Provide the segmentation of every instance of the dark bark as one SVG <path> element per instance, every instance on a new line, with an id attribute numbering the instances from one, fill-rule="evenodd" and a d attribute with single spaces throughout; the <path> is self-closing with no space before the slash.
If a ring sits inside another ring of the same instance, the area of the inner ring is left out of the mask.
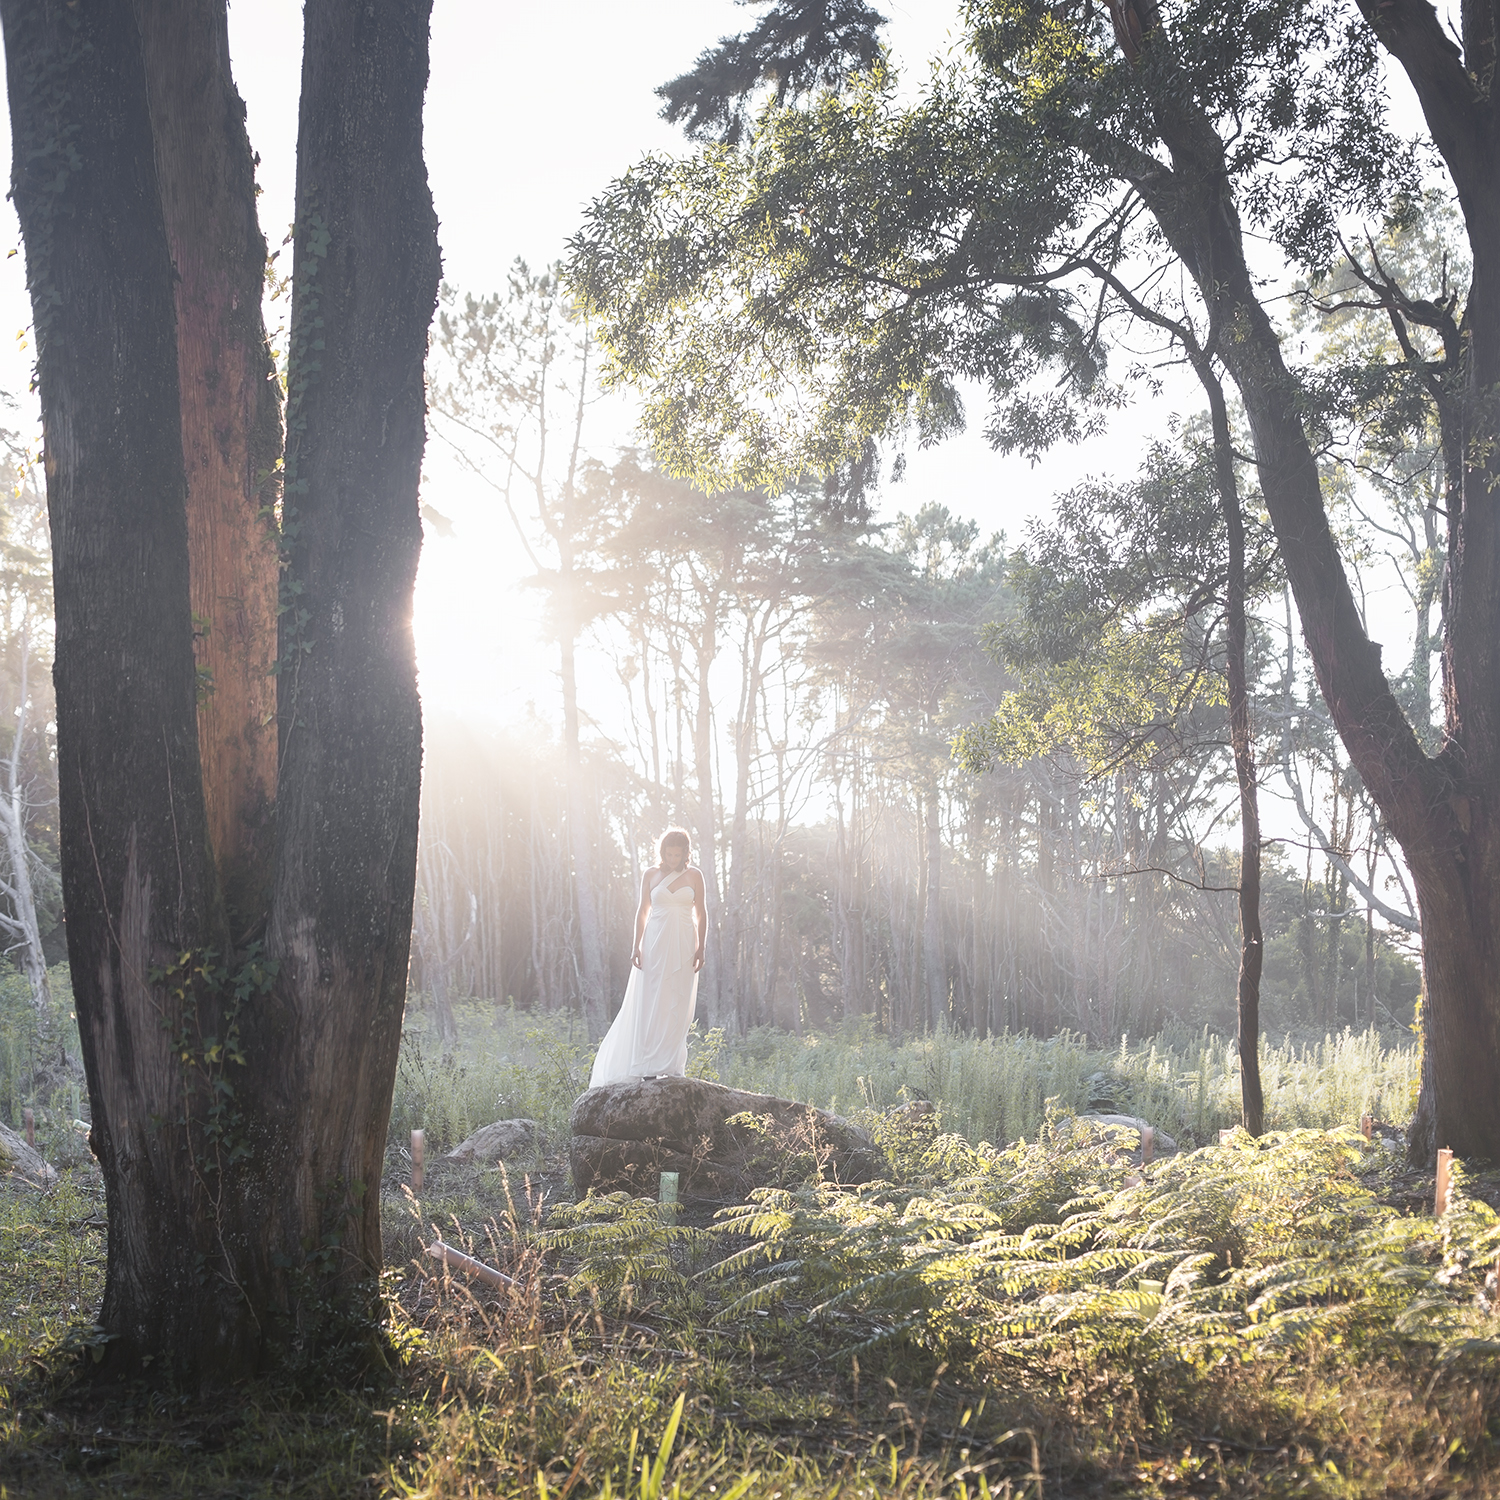
<path id="1" fill-rule="evenodd" d="M 1433 832 L 1415 855 L 1393 817 L 1388 819 L 1412 866 L 1424 932 L 1424 1071 L 1411 1153 L 1426 1162 L 1441 1146 L 1500 1161 L 1500 763 L 1500 518 L 1493 498 L 1500 483 L 1500 100 L 1494 88 L 1500 48 L 1500 7 L 1492 0 L 1468 0 L 1461 8 L 1461 47 L 1427 0 L 1359 0 L 1361 9 L 1378 38 L 1407 73 L 1456 189 L 1472 253 L 1472 279 L 1464 310 L 1458 380 L 1440 409 L 1449 464 L 1448 545 L 1444 606 L 1445 743 L 1436 760 L 1444 780 L 1434 791 Z"/>
<path id="2" fill-rule="evenodd" d="M 276 782 L 275 681 L 278 550 L 271 510 L 281 443 L 279 391 L 260 313 L 267 250 L 256 219 L 253 156 L 244 123 L 244 108 L 230 75 L 226 11 L 222 0 L 134 0 L 141 33 L 162 209 L 174 271 L 192 608 L 199 673 L 199 738 L 210 841 L 228 905 L 251 923 L 268 899 L 273 848 L 270 814 Z"/>
<path id="3" fill-rule="evenodd" d="M 1324 506 L 1316 463 L 1302 423 L 1298 384 L 1284 363 L 1277 333 L 1259 299 L 1247 264 L 1222 143 L 1207 122 L 1171 103 L 1158 110 L 1158 122 L 1173 163 L 1134 156 L 1122 164 L 1200 289 L 1214 325 L 1226 331 L 1218 350 L 1246 405 L 1262 487 L 1321 692 L 1352 762 L 1404 852 L 1416 889 L 1424 938 L 1424 1084 L 1409 1147 L 1415 1161 L 1429 1161 L 1442 1144 L 1467 1157 L 1500 1160 L 1500 865 L 1500 723 L 1494 710 L 1500 686 L 1494 655 L 1500 648 L 1500 578 L 1496 572 L 1497 519 L 1491 499 L 1480 504 L 1486 474 L 1466 475 L 1464 507 L 1450 534 L 1447 670 L 1448 733 L 1444 749 L 1436 758 L 1425 754 L 1382 671 L 1379 648 L 1364 631 Z M 1500 448 L 1488 443 L 1469 450 L 1500 466 Z M 1476 288 L 1482 276 L 1476 246 Z M 1488 299 L 1471 297 L 1471 311 Z"/>
<path id="4" fill-rule="evenodd" d="M 302 113 L 287 524 L 290 573 L 278 689 L 280 772 L 273 896 L 259 911 L 273 968 L 233 950 L 210 845 L 194 664 L 188 485 L 178 359 L 225 352 L 223 288 L 245 274 L 254 234 L 231 182 L 203 281 L 213 295 L 184 303 L 185 356 L 179 346 L 161 160 L 193 182 L 171 78 L 158 77 L 156 140 L 138 12 L 129 0 L 1 0 L 16 156 L 14 176 L 36 324 L 55 570 L 61 837 L 69 952 L 111 1230 L 102 1323 L 112 1337 L 102 1371 L 218 1383 L 263 1367 L 340 1326 L 326 1311 L 370 1313 L 380 1261 L 378 1182 L 403 1007 L 413 897 L 420 738 L 409 609 L 420 533 L 415 496 L 424 434 L 422 366 L 438 274 L 435 224 L 420 151 L 428 8 L 421 0 L 308 0 Z M 244 140 L 227 73 L 198 95 L 188 73 L 184 96 L 217 100 L 202 129 L 220 134 L 202 159 L 233 166 Z M 223 4 L 181 10 L 194 42 L 146 29 L 160 49 L 204 61 L 223 40 Z M 265 409 L 244 391 L 228 410 L 230 473 L 241 476 Z M 236 369 L 255 368 L 254 338 Z"/>
<path id="5" fill-rule="evenodd" d="M 268 1105 L 266 1130 L 286 1159 L 282 1191 L 258 1220 L 243 1225 L 260 1256 L 307 1266 L 324 1296 L 373 1303 L 381 1260 L 378 1189 L 405 995 L 414 889 L 421 758 L 421 722 L 411 621 L 412 593 L 421 539 L 417 494 L 425 435 L 424 362 L 440 272 L 436 224 L 421 147 L 430 0 L 307 0 L 301 95 L 285 493 L 290 608 L 282 615 L 278 713 L 281 760 L 276 881 L 266 946 L 280 967 L 273 1004 L 260 1011 L 251 1041 Z"/>
<path id="6" fill-rule="evenodd" d="M 185 504 L 171 270 L 158 192 L 141 47 L 129 4 L 6 1 L 2 6 L 14 148 L 13 192 L 25 240 L 36 333 L 54 566 L 60 837 L 69 954 L 93 1123 L 91 1140 L 103 1170 L 111 1230 L 102 1323 L 113 1335 L 110 1366 L 137 1375 L 145 1358 L 196 1343 L 205 1309 L 199 1262 L 219 1262 L 200 1135 L 175 1122 L 201 1121 L 204 1102 L 177 1044 L 191 1056 L 217 1027 L 216 997 L 153 979 L 180 955 L 225 947 L 200 783 Z"/>
<path id="7" fill-rule="evenodd" d="M 1246 667 L 1247 628 L 1246 602 L 1245 531 L 1234 469 L 1232 437 L 1222 385 L 1204 360 L 1197 371 L 1210 400 L 1217 486 L 1227 534 L 1226 611 L 1226 670 L 1231 741 L 1239 799 L 1242 837 L 1238 903 L 1241 931 L 1241 948 L 1237 987 L 1237 1044 L 1241 1064 L 1242 1124 L 1253 1137 L 1264 1132 L 1264 1105 L 1258 1053 L 1260 984 L 1264 952 L 1260 915 L 1261 843 L 1257 782 Z"/>

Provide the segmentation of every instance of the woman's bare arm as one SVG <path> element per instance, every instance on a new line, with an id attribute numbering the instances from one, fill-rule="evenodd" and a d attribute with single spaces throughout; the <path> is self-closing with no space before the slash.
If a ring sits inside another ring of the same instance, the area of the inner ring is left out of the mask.
<path id="1" fill-rule="evenodd" d="M 632 964 L 638 968 L 643 967 L 641 947 L 645 926 L 650 910 L 650 895 L 653 885 L 653 868 L 643 872 L 641 894 L 636 917 Z"/>
<path id="2" fill-rule="evenodd" d="M 689 866 L 687 871 L 692 887 L 694 899 L 693 904 L 694 917 L 697 931 L 697 941 L 694 966 L 694 972 L 699 972 L 704 964 L 707 929 L 704 880 L 700 871 L 695 867 Z"/>

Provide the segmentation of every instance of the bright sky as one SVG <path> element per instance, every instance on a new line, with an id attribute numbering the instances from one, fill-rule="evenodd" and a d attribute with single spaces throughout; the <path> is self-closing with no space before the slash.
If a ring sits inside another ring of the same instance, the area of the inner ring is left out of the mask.
<path id="1" fill-rule="evenodd" d="M 468 291 L 496 290 L 518 254 L 537 267 L 558 256 L 592 195 L 647 150 L 684 149 L 681 138 L 658 118 L 654 86 L 683 71 L 719 35 L 744 28 L 752 14 L 726 0 L 555 0 L 545 5 L 496 4 L 493 0 L 436 0 L 426 124 L 427 153 L 448 279 Z M 509 525 L 491 495 L 434 444 L 428 450 L 426 499 L 456 522 L 456 538 L 427 537 L 418 586 L 417 629 L 424 695 L 430 710 L 504 720 L 519 717 L 531 701 L 549 719 L 557 698 L 550 654 L 536 635 L 537 597 L 513 586 L 526 567 Z M 885 510 L 914 509 L 931 499 L 1017 538 L 1026 519 L 1045 510 L 1052 495 L 1088 472 L 1128 472 L 1147 435 L 1163 426 L 1170 404 L 1130 411 L 1106 439 L 1050 457 L 1036 469 L 994 456 L 975 431 L 927 453 L 910 453 L 906 481 L 886 495 Z M 260 168 L 262 226 L 273 249 L 282 241 L 292 215 L 301 18 L 297 0 L 230 0 L 231 54 Z M 915 80 L 950 45 L 956 0 L 906 0 L 881 6 L 892 19 L 887 35 L 899 65 Z M 30 351 L 5 339 L 0 342 L 0 388 L 19 398 L 16 426 L 31 430 Z M 0 262 L 0 318 L 23 330 L 30 322 L 20 255 Z M 594 421 L 595 446 L 602 456 L 632 438 L 633 416 L 624 398 Z M 20 240 L 9 203 L 0 208 L 0 241 L 8 248 Z M 8 160 L 8 121 L 0 121 L 0 143 Z"/>

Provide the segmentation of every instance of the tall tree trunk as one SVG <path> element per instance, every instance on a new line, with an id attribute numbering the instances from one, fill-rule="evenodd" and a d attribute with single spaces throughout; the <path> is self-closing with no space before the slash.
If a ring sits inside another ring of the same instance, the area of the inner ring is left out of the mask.
<path id="1" fill-rule="evenodd" d="M 575 642 L 571 625 L 571 607 L 563 626 L 561 644 L 561 677 L 563 696 L 567 816 L 578 925 L 579 972 L 584 1023 L 591 1041 L 601 1040 L 608 1025 L 608 998 L 605 992 L 604 949 L 595 882 L 588 799 L 584 792 L 576 677 Z"/>
<path id="2" fill-rule="evenodd" d="M 735 756 L 735 794 L 728 849 L 727 897 L 722 926 L 723 970 L 722 982 L 726 1011 L 735 1018 L 734 1029 L 741 1032 L 754 1023 L 749 992 L 753 987 L 753 969 L 745 949 L 747 924 L 745 877 L 749 866 L 748 821 L 751 770 L 756 741 L 754 717 L 761 690 L 762 666 L 771 606 L 768 602 L 758 614 L 753 608 L 747 613 L 741 653 L 741 688 L 739 710 L 733 728 Z"/>
<path id="3" fill-rule="evenodd" d="M 279 562 L 273 515 L 281 440 L 279 391 L 260 313 L 267 250 L 256 218 L 253 156 L 244 125 L 245 109 L 230 75 L 226 8 L 221 0 L 133 0 L 141 34 L 162 210 L 174 269 L 183 452 L 187 481 L 190 584 L 199 677 L 199 743 L 210 841 L 226 900 L 242 926 L 253 924 L 269 898 L 277 752 L 275 677 Z"/>
<path id="4" fill-rule="evenodd" d="M 946 957 L 942 922 L 941 841 L 940 791 L 935 780 L 925 789 L 923 808 L 924 840 L 924 899 L 922 915 L 922 965 L 928 1025 L 934 1030 L 947 1019 L 948 1007 Z"/>
<path id="5" fill-rule="evenodd" d="M 208 842 L 199 770 L 185 500 L 171 266 L 161 213 L 139 35 L 128 3 L 64 4 L 3 0 L 3 18 L 14 149 L 13 194 L 23 229 L 36 332 L 54 568 L 60 837 L 70 962 L 93 1121 L 90 1141 L 102 1165 L 110 1227 L 102 1324 L 113 1336 L 106 1363 L 120 1373 L 141 1374 L 143 1361 L 175 1351 L 187 1371 L 198 1367 L 207 1340 L 240 1354 L 243 1318 L 218 1315 L 224 1288 L 200 1125 L 205 1102 L 192 1065 L 206 1035 L 223 1036 L 221 996 L 207 992 L 179 955 L 227 950 Z"/>
<path id="6" fill-rule="evenodd" d="M 1132 157 L 1125 169 L 1205 298 L 1213 325 L 1232 332 L 1219 352 L 1246 405 L 1262 487 L 1322 694 L 1354 766 L 1403 850 L 1416 890 L 1423 932 L 1425 1050 L 1419 1110 L 1408 1141 L 1413 1161 L 1430 1161 L 1441 1144 L 1465 1156 L 1500 1159 L 1500 816 L 1500 517 L 1492 500 L 1500 469 L 1489 394 L 1500 382 L 1500 192 L 1495 183 L 1496 106 L 1487 99 L 1461 121 L 1446 116 L 1470 110 L 1474 89 L 1429 5 L 1397 0 L 1370 11 L 1382 39 L 1408 25 L 1428 38 L 1413 76 L 1432 63 L 1448 80 L 1421 96 L 1430 122 L 1443 115 L 1451 139 L 1432 127 L 1458 184 L 1474 255 L 1466 376 L 1474 426 L 1464 444 L 1462 496 L 1451 501 L 1445 660 L 1446 742 L 1438 756 L 1427 756 L 1384 675 L 1379 648 L 1366 633 L 1332 532 L 1292 377 L 1246 261 L 1223 144 L 1206 118 L 1174 103 L 1157 111 L 1172 162 Z"/>
<path id="7" fill-rule="evenodd" d="M 711 668 L 717 652 L 719 592 L 712 580 L 706 581 L 703 591 L 703 610 L 697 654 L 697 694 L 693 733 L 693 745 L 697 794 L 698 861 L 704 879 L 707 926 L 704 966 L 701 972 L 699 993 L 704 997 L 708 1026 L 734 1027 L 736 1018 L 724 1011 L 720 994 L 722 965 L 718 932 L 721 906 L 717 870 L 717 817 L 714 797 Z"/>
<path id="8" fill-rule="evenodd" d="M 102 1370 L 213 1382 L 239 1377 L 332 1330 L 319 1308 L 375 1309 L 379 1266 L 378 1183 L 399 1038 L 412 914 L 420 738 L 409 609 L 420 534 L 415 494 L 423 440 L 423 361 L 438 272 L 434 219 L 420 150 L 428 7 L 420 0 L 307 0 L 302 103 L 286 525 L 290 564 L 278 686 L 280 772 L 273 896 L 262 916 L 267 954 L 234 951 L 214 862 L 201 762 L 176 304 L 141 35 L 131 0 L 1 0 L 16 156 L 14 177 L 36 323 L 55 571 L 61 838 L 70 959 L 111 1232 L 102 1322 L 111 1336 Z M 222 5 L 181 12 L 205 49 L 223 40 Z M 226 135 L 208 158 L 230 161 L 237 119 L 221 114 L 202 127 Z M 243 269 L 243 247 L 219 251 Z"/>
<path id="9" fill-rule="evenodd" d="M 1226 586 L 1226 668 L 1231 742 L 1239 797 L 1241 828 L 1241 863 L 1238 893 L 1241 939 L 1237 994 L 1237 1044 L 1241 1067 L 1242 1124 L 1253 1137 L 1264 1132 L 1264 1105 L 1258 1053 L 1260 984 L 1264 952 L 1260 915 L 1261 841 L 1257 782 L 1246 667 L 1247 641 L 1245 543 L 1243 518 L 1234 469 L 1232 437 L 1223 388 L 1205 360 L 1197 371 L 1209 397 L 1214 446 L 1216 478 L 1228 543 Z"/>
<path id="10" fill-rule="evenodd" d="M 257 1263 L 303 1268 L 324 1297 L 374 1307 L 381 1261 L 378 1192 L 405 998 L 414 891 L 422 741 L 411 611 L 421 534 L 417 500 L 425 432 L 424 360 L 440 275 L 437 228 L 423 156 L 422 113 L 427 77 L 430 0 L 307 0 L 299 132 L 286 479 L 290 587 L 299 607 L 282 614 L 278 714 L 281 762 L 276 881 L 266 946 L 280 967 L 274 1003 L 257 1013 L 250 1055 L 268 1104 L 265 1134 L 282 1156 L 279 1195 L 243 1227 Z"/>

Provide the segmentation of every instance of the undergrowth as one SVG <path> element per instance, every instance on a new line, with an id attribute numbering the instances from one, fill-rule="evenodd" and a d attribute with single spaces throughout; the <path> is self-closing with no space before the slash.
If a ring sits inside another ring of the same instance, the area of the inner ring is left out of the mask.
<path id="1" fill-rule="evenodd" d="M 806 1096 L 858 1117 L 886 1150 L 890 1180 L 851 1189 L 818 1183 L 764 1190 L 716 1215 L 622 1196 L 572 1201 L 557 1158 L 510 1168 L 430 1160 L 426 1193 L 414 1197 L 394 1170 L 383 1203 L 392 1370 L 362 1387 L 332 1382 L 321 1395 L 262 1381 L 199 1403 L 148 1390 L 88 1391 L 69 1383 L 86 1351 L 102 1278 L 103 1230 L 93 1177 L 74 1170 L 46 1192 L 7 1185 L 0 1200 L 0 1493 L 7 1495 L 479 1497 L 608 1500 L 1022 1500 L 1095 1495 L 1484 1497 L 1500 1488 L 1496 1216 L 1458 1174 L 1452 1207 L 1441 1220 L 1390 1208 L 1398 1162 L 1349 1128 L 1362 1111 L 1386 1112 L 1408 1082 L 1407 1056 L 1372 1037 L 1331 1038 L 1322 1049 L 1267 1048 L 1268 1097 L 1290 1127 L 1136 1165 L 1136 1137 L 1069 1117 L 1087 1106 L 1152 1117 L 1188 1144 L 1227 1124 L 1228 1065 L 1211 1037 L 1094 1051 L 1077 1040 L 931 1038 L 899 1048 L 861 1034 L 801 1039 L 763 1034 L 722 1047 L 699 1043 L 696 1064 L 729 1082 Z M 525 1114 L 560 1132 L 586 1050 L 561 1029 L 502 1015 L 494 1060 L 470 1044 L 490 1013 L 449 1057 L 407 1044 L 400 1129 L 421 1123 L 438 1146 L 497 1116 Z M 471 1285 L 424 1252 L 438 1237 L 503 1271 L 508 1285 Z M 898 1107 L 917 1096 L 935 1099 L 932 1112 Z"/>

